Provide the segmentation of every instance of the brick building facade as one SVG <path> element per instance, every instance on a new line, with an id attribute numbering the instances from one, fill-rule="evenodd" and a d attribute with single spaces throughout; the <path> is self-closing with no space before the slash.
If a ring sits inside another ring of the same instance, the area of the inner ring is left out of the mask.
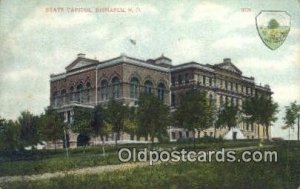
<path id="1" fill-rule="evenodd" d="M 58 112 L 64 113 L 65 121 L 69 123 L 73 121 L 72 111 L 75 106 L 80 106 L 88 108 L 92 108 L 96 105 L 106 103 L 109 99 L 114 98 L 126 105 L 131 106 L 135 106 L 140 93 L 145 92 L 150 92 L 156 94 L 165 104 L 170 105 L 173 111 L 178 104 L 181 96 L 189 90 L 196 87 L 200 90 L 204 90 L 208 92 L 208 98 L 212 101 L 214 101 L 219 108 L 226 102 L 235 105 L 241 106 L 245 98 L 255 95 L 256 93 L 268 95 L 272 94 L 269 86 L 260 86 L 255 84 L 253 77 L 247 77 L 243 76 L 241 71 L 232 63 L 230 59 L 224 59 L 222 63 L 213 65 L 191 62 L 173 66 L 172 60 L 162 55 L 162 56 L 155 59 L 142 60 L 130 57 L 123 54 L 118 57 L 104 61 L 86 58 L 84 54 L 78 54 L 78 57 L 66 67 L 66 72 L 50 76 L 50 107 L 57 109 Z M 265 135 L 261 127 L 257 125 L 250 125 L 242 123 L 239 127 L 247 138 L 260 138 Z M 169 127 L 170 140 L 193 136 L 183 129 L 179 128 Z M 200 136 L 215 134 L 213 129 L 208 129 L 198 135 Z M 76 143 L 76 138 L 79 134 L 69 132 L 71 142 Z M 217 130 L 216 136 L 224 136 L 228 130 L 224 129 Z M 113 134 L 106 140 L 113 140 Z M 91 142 L 97 143 L 95 139 Z M 125 134 L 123 137 L 127 138 Z"/>

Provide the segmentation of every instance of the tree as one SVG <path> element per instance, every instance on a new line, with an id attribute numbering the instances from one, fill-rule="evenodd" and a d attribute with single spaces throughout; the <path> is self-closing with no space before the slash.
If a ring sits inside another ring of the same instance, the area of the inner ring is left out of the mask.
<path id="1" fill-rule="evenodd" d="M 273 18 L 268 22 L 268 28 L 271 29 L 275 29 L 279 27 L 279 24 L 277 20 Z"/>
<path id="2" fill-rule="evenodd" d="M 269 139 L 269 126 L 270 126 L 272 122 L 276 121 L 276 117 L 275 116 L 278 111 L 278 104 L 273 102 L 272 98 L 264 95 L 254 95 L 256 96 L 246 99 L 243 105 L 243 112 L 247 115 L 251 115 L 251 118 L 248 120 L 252 123 L 255 123 L 263 125 L 266 130 L 267 139 Z"/>
<path id="3" fill-rule="evenodd" d="M 103 143 L 104 141 L 103 137 L 104 133 L 104 129 L 105 125 L 104 118 L 104 110 L 102 106 L 98 105 L 97 105 L 92 112 L 92 120 L 91 124 L 92 130 L 92 134 L 95 136 L 100 136 L 102 141 Z"/>
<path id="4" fill-rule="evenodd" d="M 208 102 L 210 101 L 206 98 L 207 94 L 208 93 L 195 90 L 192 90 L 183 97 L 180 104 L 176 110 L 174 114 L 175 121 L 175 125 L 178 125 L 188 130 L 193 132 L 194 142 L 194 148 L 195 146 L 195 136 L 196 130 L 201 131 L 208 128 L 212 125 L 214 117 L 213 115 L 214 113 L 213 105 Z"/>
<path id="5" fill-rule="evenodd" d="M 77 140 L 79 146 L 83 146 L 85 147 L 89 144 L 90 136 L 93 132 L 91 125 L 92 119 L 92 111 L 94 111 L 90 108 L 76 107 L 74 109 L 74 116 L 75 118 L 72 124 L 72 130 L 75 132 L 79 133 L 78 140 L 78 142 Z"/>
<path id="6" fill-rule="evenodd" d="M 113 99 L 108 102 L 107 107 L 105 110 L 105 121 L 112 126 L 112 131 L 116 133 L 115 141 L 116 149 L 118 146 L 117 140 L 121 139 L 120 138 L 120 134 L 124 129 L 124 125 L 127 115 L 128 107 L 123 105 L 121 102 L 118 102 Z"/>
<path id="7" fill-rule="evenodd" d="M 39 123 L 41 131 L 42 140 L 53 141 L 55 145 L 55 150 L 57 145 L 57 140 L 61 140 L 64 139 L 64 128 L 65 126 L 63 116 L 60 114 L 55 110 L 51 109 L 47 109 L 44 114 L 41 115 Z"/>
<path id="8" fill-rule="evenodd" d="M 296 122 L 297 117 L 300 112 L 300 106 L 296 104 L 298 103 L 295 101 L 291 103 L 290 102 L 290 106 L 286 107 L 285 118 L 284 116 L 285 125 L 287 125 L 283 128 L 293 128 Z"/>
<path id="9" fill-rule="evenodd" d="M 38 144 L 40 141 L 40 134 L 38 126 L 39 124 L 39 116 L 35 116 L 31 113 L 28 111 L 23 111 L 19 117 L 18 118 L 18 123 L 20 126 L 20 140 L 23 147 L 30 146 L 32 146 L 34 149 L 34 145 Z"/>
<path id="10" fill-rule="evenodd" d="M 221 107 L 219 114 L 218 113 L 218 118 L 216 122 L 217 128 L 219 128 L 223 126 L 226 126 L 229 130 L 233 127 L 237 125 L 237 118 L 238 108 L 235 106 L 229 106 L 227 103 L 222 109 Z"/>
<path id="11" fill-rule="evenodd" d="M 160 140 L 161 140 L 167 135 L 166 131 L 166 127 L 170 124 L 170 112 L 169 107 L 162 102 L 158 97 L 151 94 L 143 93 L 139 98 L 137 114 L 137 119 L 140 133 L 141 133 L 146 136 L 150 135 L 151 141 L 153 145 L 154 141 L 155 136 L 156 137 Z"/>
<path id="12" fill-rule="evenodd" d="M 137 108 L 135 107 L 130 107 L 128 110 L 128 114 L 126 119 L 124 123 L 124 131 L 130 134 L 131 138 L 131 140 L 134 140 L 134 136 L 138 135 L 138 131 L 137 114 Z"/>
<path id="13" fill-rule="evenodd" d="M 261 108 L 265 111 L 262 111 L 262 123 L 266 129 L 267 140 L 268 139 L 269 141 L 269 128 L 271 125 L 271 123 L 276 121 L 277 119 L 276 115 L 278 112 L 278 104 L 273 102 L 272 97 L 263 97 L 262 100 L 263 98 L 262 104 L 263 108 Z"/>
<path id="14" fill-rule="evenodd" d="M 0 117 L 0 151 L 5 151 L 11 153 L 17 149 L 19 148 L 20 142 L 20 128 L 18 124 L 15 121 L 2 119 Z"/>

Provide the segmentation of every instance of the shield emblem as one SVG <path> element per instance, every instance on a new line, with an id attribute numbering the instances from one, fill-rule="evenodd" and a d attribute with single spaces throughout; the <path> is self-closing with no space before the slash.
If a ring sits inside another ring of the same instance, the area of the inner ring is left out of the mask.
<path id="1" fill-rule="evenodd" d="M 261 39 L 266 46 L 272 50 L 274 50 L 280 47 L 284 42 L 287 37 L 290 30 L 291 21 L 291 17 L 290 16 L 286 11 L 261 11 L 256 17 L 256 25 L 258 33 Z"/>

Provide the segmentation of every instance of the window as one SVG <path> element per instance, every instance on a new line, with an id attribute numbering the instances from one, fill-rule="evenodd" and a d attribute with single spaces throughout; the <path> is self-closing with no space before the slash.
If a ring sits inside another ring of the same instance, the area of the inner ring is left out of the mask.
<path id="1" fill-rule="evenodd" d="M 174 93 L 172 94 L 171 95 L 171 106 L 175 106 L 176 104 L 176 97 Z"/>
<path id="2" fill-rule="evenodd" d="M 234 106 L 234 98 L 232 96 L 231 101 L 231 106 Z"/>
<path id="3" fill-rule="evenodd" d="M 206 76 L 203 76 L 203 85 L 206 85 Z"/>
<path id="4" fill-rule="evenodd" d="M 72 85 L 70 88 L 70 101 L 74 101 L 75 99 L 75 97 L 74 94 L 75 96 L 74 92 L 74 88 Z"/>
<path id="5" fill-rule="evenodd" d="M 220 106 L 224 105 L 223 104 L 223 95 L 220 95 Z"/>
<path id="6" fill-rule="evenodd" d="M 62 101 L 63 106 L 66 102 L 66 91 L 64 88 L 61 92 L 62 100 Z"/>
<path id="7" fill-rule="evenodd" d="M 87 90 L 86 88 L 86 94 L 87 102 L 90 102 L 90 90 L 91 86 L 90 82 L 87 82 L 86 86 Z"/>
<path id="8" fill-rule="evenodd" d="M 189 74 L 187 72 L 185 75 L 185 83 L 189 83 Z"/>
<path id="9" fill-rule="evenodd" d="M 181 84 L 182 84 L 182 76 L 180 74 L 178 77 L 178 83 Z"/>
<path id="10" fill-rule="evenodd" d="M 53 102 L 54 106 L 57 106 L 58 104 L 58 93 L 56 90 L 53 94 Z"/>
<path id="11" fill-rule="evenodd" d="M 100 86 L 101 84 L 100 91 L 101 98 L 103 101 L 108 100 L 108 81 L 106 80 L 102 80 Z"/>
<path id="12" fill-rule="evenodd" d="M 229 82 L 225 81 L 225 88 L 227 91 L 228 87 L 228 83 Z"/>
<path id="13" fill-rule="evenodd" d="M 229 98 L 230 97 L 226 96 L 226 101 L 225 99 L 226 105 L 228 105 Z"/>
<path id="14" fill-rule="evenodd" d="M 145 85 L 145 93 L 146 93 L 150 94 L 152 91 L 152 89 L 153 85 L 151 81 L 146 81 L 144 85 Z"/>
<path id="15" fill-rule="evenodd" d="M 172 86 L 175 86 L 175 78 L 173 76 L 171 79 Z"/>
<path id="16" fill-rule="evenodd" d="M 179 133 L 179 138 L 182 138 L 182 132 L 181 131 L 177 132 Z"/>
<path id="17" fill-rule="evenodd" d="M 233 91 L 233 85 L 234 85 L 231 81 L 230 83 L 231 91 Z"/>
<path id="18" fill-rule="evenodd" d="M 239 107 L 239 99 L 238 98 L 234 99 L 236 100 L 236 107 Z"/>
<path id="19" fill-rule="evenodd" d="M 210 137 L 213 137 L 213 132 L 210 132 Z"/>
<path id="20" fill-rule="evenodd" d="M 220 79 L 220 87 L 222 90 L 223 86 L 223 80 Z"/>
<path id="21" fill-rule="evenodd" d="M 212 86 L 212 78 L 209 78 L 209 86 Z"/>
<path id="22" fill-rule="evenodd" d="M 67 111 L 67 123 L 71 123 L 71 115 L 70 111 Z"/>
<path id="23" fill-rule="evenodd" d="M 120 92 L 120 82 L 119 78 L 115 77 L 112 79 L 112 85 L 113 89 L 112 93 L 113 91 L 113 98 L 119 98 Z"/>
<path id="24" fill-rule="evenodd" d="M 164 97 L 165 85 L 162 83 L 161 82 L 158 86 L 157 92 L 158 94 L 158 98 L 163 101 L 164 101 Z"/>
<path id="25" fill-rule="evenodd" d="M 186 138 L 189 138 L 189 131 L 186 131 Z"/>
<path id="26" fill-rule="evenodd" d="M 172 139 L 176 139 L 176 137 L 175 132 L 172 132 L 171 135 L 172 135 Z"/>
<path id="27" fill-rule="evenodd" d="M 79 103 L 83 102 L 82 101 L 82 98 L 83 86 L 84 85 L 81 84 L 77 85 L 76 97 L 76 101 Z"/>
<path id="28" fill-rule="evenodd" d="M 136 99 L 138 98 L 138 94 L 139 80 L 135 77 L 133 77 L 130 82 L 130 97 Z"/>

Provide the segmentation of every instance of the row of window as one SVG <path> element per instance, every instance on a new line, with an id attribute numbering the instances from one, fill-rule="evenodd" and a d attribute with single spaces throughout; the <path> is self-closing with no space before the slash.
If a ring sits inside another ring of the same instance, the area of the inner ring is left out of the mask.
<path id="1" fill-rule="evenodd" d="M 184 80 L 182 75 L 178 75 L 178 79 L 177 80 L 178 84 L 180 84 L 187 83 L 185 84 L 189 83 L 189 75 L 187 72 L 184 76 Z M 172 86 L 176 86 L 175 85 L 176 80 L 174 76 L 171 78 L 171 79 Z"/>
<path id="2" fill-rule="evenodd" d="M 253 89 L 250 87 L 243 86 L 240 84 L 231 82 L 226 80 L 218 79 L 218 86 L 219 88 L 233 91 L 240 92 L 253 95 Z M 201 76 L 201 78 L 199 74 L 197 76 L 197 80 L 198 82 L 208 86 L 216 86 L 215 79 L 214 81 L 212 77 L 205 76 Z M 184 79 L 183 79 L 182 75 L 178 75 L 177 78 L 178 85 L 179 84 L 188 84 L 189 82 L 189 75 L 190 74 L 186 73 Z M 175 86 L 176 82 L 176 80 L 174 76 L 171 79 L 172 86 Z"/>
<path id="3" fill-rule="evenodd" d="M 112 79 L 112 90 L 108 90 L 110 89 L 110 87 L 107 80 L 102 80 L 100 86 L 99 90 L 99 94 L 102 100 L 104 101 L 109 99 L 110 93 L 112 94 L 112 98 L 119 98 L 120 96 L 120 80 L 116 77 Z M 87 85 L 86 89 L 83 90 L 83 86 L 84 85 L 80 84 L 77 87 L 77 91 L 73 93 L 73 86 L 71 87 L 70 92 L 70 101 L 76 101 L 81 103 L 90 101 L 90 85 Z M 140 90 L 140 86 L 139 81 L 136 77 L 133 77 L 130 82 L 130 98 L 132 98 L 137 99 L 139 95 Z M 165 86 L 163 83 L 159 83 L 159 84 L 157 88 L 157 96 L 158 96 L 160 100 L 164 101 L 165 91 Z M 153 86 L 152 82 L 148 80 L 144 84 L 144 92 L 148 93 L 152 93 L 153 91 Z M 54 100 L 54 104 L 57 105 L 58 101 L 57 103 L 58 92 L 54 92 L 53 96 Z M 63 97 L 63 103 L 65 103 L 65 100 L 66 92 L 64 88 L 61 92 L 61 94 Z"/>
<path id="4" fill-rule="evenodd" d="M 171 106 L 176 106 L 177 102 L 178 104 L 177 100 L 176 95 L 177 94 L 173 93 L 171 95 Z M 213 97 L 212 93 L 211 95 L 210 93 L 208 98 L 209 104 L 212 104 L 214 100 Z"/>
<path id="5" fill-rule="evenodd" d="M 228 104 L 232 106 L 237 105 L 235 106 L 239 106 L 240 105 L 239 100 L 240 102 L 239 98 L 236 98 L 223 95 L 220 95 L 220 105 L 223 105 Z"/>
<path id="6" fill-rule="evenodd" d="M 130 98 L 137 99 L 139 95 L 140 89 L 140 85 L 139 80 L 135 77 L 133 77 L 130 82 Z M 101 83 L 100 91 L 102 100 L 107 100 L 109 95 L 109 89 L 108 82 L 107 80 L 103 80 Z M 157 95 L 159 98 L 159 99 L 163 101 L 164 100 L 165 86 L 163 83 L 159 83 L 158 87 L 157 88 Z M 147 80 L 144 84 L 144 92 L 147 93 L 152 93 L 154 88 L 153 85 L 153 83 L 151 81 Z M 119 83 L 113 83 L 113 97 L 119 98 L 119 87 L 120 87 Z"/>

